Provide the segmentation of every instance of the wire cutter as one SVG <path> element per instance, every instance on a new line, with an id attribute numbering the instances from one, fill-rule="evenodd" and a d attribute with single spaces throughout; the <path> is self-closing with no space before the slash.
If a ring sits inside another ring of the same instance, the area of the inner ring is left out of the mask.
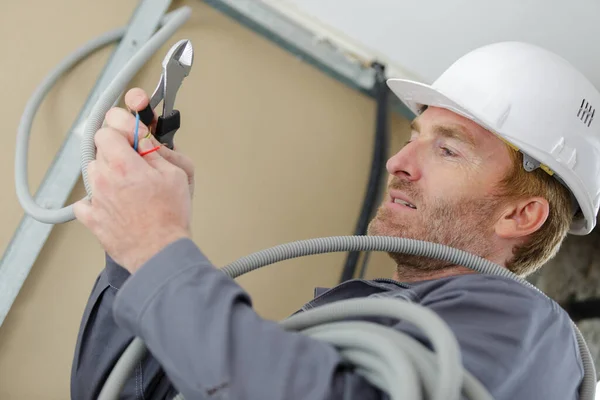
<path id="1" fill-rule="evenodd" d="M 150 99 L 148 106 L 139 112 L 139 119 L 149 128 L 154 118 L 154 110 L 160 101 L 163 100 L 163 106 L 162 115 L 158 116 L 156 127 L 152 134 L 158 141 L 173 150 L 173 139 L 176 132 L 180 127 L 180 112 L 174 109 L 174 104 L 176 95 L 185 77 L 189 75 L 193 62 L 193 48 L 190 40 L 184 39 L 172 46 L 162 62 L 162 73 L 158 84 Z"/>

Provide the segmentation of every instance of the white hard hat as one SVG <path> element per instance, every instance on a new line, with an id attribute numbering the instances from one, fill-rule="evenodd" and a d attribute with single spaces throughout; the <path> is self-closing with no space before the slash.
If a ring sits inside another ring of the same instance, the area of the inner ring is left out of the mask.
<path id="1" fill-rule="evenodd" d="M 600 200 L 600 118 L 595 120 L 595 110 L 600 104 L 600 93 L 582 74 L 564 59 L 544 49 L 530 44 L 518 42 L 503 42 L 485 46 L 472 51 L 457 60 L 431 85 L 403 79 L 389 79 L 387 83 L 392 92 L 410 109 L 418 115 L 428 106 L 444 108 L 470 119 L 487 129 L 524 154 L 524 167 L 529 170 L 541 167 L 569 188 L 584 218 L 572 222 L 569 233 L 585 236 L 594 228 Z"/>

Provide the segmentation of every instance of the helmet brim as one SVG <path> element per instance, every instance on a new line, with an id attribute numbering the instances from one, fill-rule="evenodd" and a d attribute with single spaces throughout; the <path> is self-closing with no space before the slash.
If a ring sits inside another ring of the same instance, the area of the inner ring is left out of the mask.
<path id="1" fill-rule="evenodd" d="M 485 128 L 491 130 L 487 123 L 479 119 L 464 107 L 448 97 L 438 90 L 429 85 L 423 83 L 405 79 L 393 78 L 387 79 L 387 84 L 390 89 L 398 99 L 417 116 L 421 114 L 426 106 L 444 108 L 471 120 L 481 125 Z"/>

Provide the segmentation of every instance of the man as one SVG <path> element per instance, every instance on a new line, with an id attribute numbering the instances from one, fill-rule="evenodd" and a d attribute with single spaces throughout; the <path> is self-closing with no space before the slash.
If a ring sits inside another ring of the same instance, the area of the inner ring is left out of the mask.
<path id="1" fill-rule="evenodd" d="M 97 160 L 89 164 L 88 172 L 94 195 L 92 202 L 82 201 L 75 205 L 76 217 L 95 234 L 107 253 L 106 267 L 97 280 L 84 315 L 73 364 L 72 396 L 75 400 L 96 398 L 110 370 L 135 335 L 143 339 L 152 354 L 137 367 L 122 394 L 129 399 L 170 399 L 179 391 L 188 399 L 383 399 L 387 396 L 343 363 L 334 347 L 310 337 L 282 330 L 276 323 L 259 318 L 243 288 L 215 268 L 191 239 L 190 222 L 193 164 L 187 157 L 165 148 L 142 157 L 132 149 L 134 119 L 128 111 L 114 107 L 106 116 L 106 127 L 96 133 Z M 407 237 L 441 243 L 478 254 L 524 277 L 533 272 L 556 253 L 566 233 L 585 234 L 593 229 L 600 199 L 598 125 L 593 119 L 593 107 L 600 103 L 598 91 L 565 61 L 544 50 L 522 43 L 500 43 L 475 50 L 455 62 L 432 86 L 391 78 L 389 88 L 416 113 L 410 141 L 388 160 L 388 194 L 369 227 L 369 234 Z M 436 312 L 452 329 L 460 346 L 463 364 L 497 399 L 577 399 L 584 369 L 567 313 L 536 291 L 508 278 L 484 275 L 446 262 L 401 254 L 389 254 L 397 263 L 394 280 L 348 281 L 312 300 L 304 309 L 346 298 L 381 296 L 415 302 Z M 143 110 L 149 99 L 139 88 L 127 92 L 124 100 L 130 110 Z M 392 321 L 393 327 L 429 344 L 411 324 Z M 155 146 L 153 138 L 140 141 L 140 153 Z"/>

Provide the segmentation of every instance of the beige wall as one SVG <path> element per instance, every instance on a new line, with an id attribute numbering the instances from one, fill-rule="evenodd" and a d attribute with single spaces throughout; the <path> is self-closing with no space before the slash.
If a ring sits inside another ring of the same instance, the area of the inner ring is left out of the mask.
<path id="1" fill-rule="evenodd" d="M 178 146 L 196 161 L 197 175 L 194 222 L 195 241 L 219 267 L 246 254 L 284 242 L 315 237 L 351 234 L 358 214 L 369 169 L 375 110 L 373 101 L 335 81 L 199 1 L 191 0 L 183 2 L 192 6 L 194 13 L 188 24 L 173 37 L 132 83 L 152 91 L 160 74 L 160 63 L 169 45 L 182 38 L 192 38 L 195 48 L 195 67 L 179 93 L 176 106 L 182 111 L 183 127 L 178 134 Z M 103 253 L 93 237 L 75 221 L 56 227 L 0 331 L 0 399 L 68 399 L 70 366 L 80 317 L 95 278 L 103 266 Z M 23 213 L 15 197 L 13 171 L 15 137 L 19 119 L 28 98 L 47 72 L 75 48 L 95 36 L 126 23 L 138 1 L 86 2 L 71 0 L 47 2 L 6 2 L 0 15 L 2 52 L 0 83 L 5 98 L 0 101 L 4 126 L 3 137 L 6 151 L 0 161 L 2 173 L 0 245 L 4 251 Z M 336 284 L 345 255 L 337 253 L 287 261 L 248 275 L 239 280 L 253 296 L 257 310 L 267 318 L 279 319 L 292 312 L 311 297 L 313 287 Z M 83 62 L 53 90 L 39 112 L 34 125 L 30 153 L 30 181 L 33 189 L 38 185 L 112 49 L 104 49 Z M 368 277 L 392 275 L 391 264 L 384 254 L 373 255 Z M 392 116 L 393 148 L 397 148 L 406 133 L 407 122 L 396 115 Z M 83 186 L 78 184 L 69 202 L 84 196 Z M 72 13 L 82 13 L 86 18 L 71 18 Z"/>

